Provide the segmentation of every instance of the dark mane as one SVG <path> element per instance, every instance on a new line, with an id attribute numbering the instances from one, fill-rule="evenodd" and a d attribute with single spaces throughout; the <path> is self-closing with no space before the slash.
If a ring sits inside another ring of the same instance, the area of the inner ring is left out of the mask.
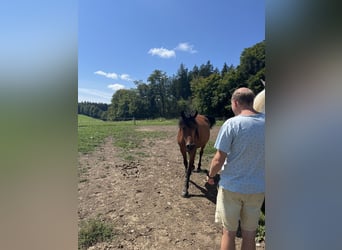
<path id="1" fill-rule="evenodd" d="M 196 119 L 195 119 L 198 113 L 197 114 L 197 110 L 194 114 L 194 112 L 189 113 L 185 113 L 183 110 L 181 113 L 181 117 L 179 118 L 179 122 L 178 124 L 180 128 L 184 127 L 185 126 L 189 128 L 196 128 L 197 124 Z"/>
<path id="2" fill-rule="evenodd" d="M 192 128 L 196 127 L 196 121 L 194 117 L 181 117 L 179 118 L 179 122 L 178 124 L 180 128 L 181 128 L 185 126 L 189 128 Z"/>

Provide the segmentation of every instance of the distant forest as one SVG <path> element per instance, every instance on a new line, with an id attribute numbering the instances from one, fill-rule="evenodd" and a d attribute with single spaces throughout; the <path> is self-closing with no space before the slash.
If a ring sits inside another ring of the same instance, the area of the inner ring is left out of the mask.
<path id="1" fill-rule="evenodd" d="M 244 49 L 240 57 L 240 64 L 236 67 L 224 63 L 222 69 L 214 68 L 210 61 L 199 66 L 195 65 L 192 70 L 188 70 L 182 63 L 176 74 L 168 77 L 166 73 L 160 70 L 154 70 L 148 78 L 146 83 L 142 81 L 135 81 L 136 88 L 128 89 L 121 89 L 115 92 L 112 97 L 111 104 L 84 102 L 78 103 L 78 114 L 82 114 L 99 119 L 112 121 L 110 120 L 136 119 L 173 118 L 177 118 L 182 110 L 196 110 L 200 113 L 205 114 L 209 114 L 216 117 L 227 118 L 233 116 L 230 105 L 230 100 L 232 92 L 239 87 L 250 87 L 257 95 L 264 87 L 259 79 L 265 80 L 265 40 L 249 48 Z"/>

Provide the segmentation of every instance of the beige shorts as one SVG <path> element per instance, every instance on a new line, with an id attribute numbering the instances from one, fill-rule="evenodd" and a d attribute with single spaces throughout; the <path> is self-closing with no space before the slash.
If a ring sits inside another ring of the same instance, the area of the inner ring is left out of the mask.
<path id="1" fill-rule="evenodd" d="M 219 187 L 216 205 L 215 222 L 222 223 L 222 226 L 229 231 L 237 231 L 239 220 L 240 220 L 242 230 L 251 231 L 255 231 L 257 228 L 260 215 L 260 209 L 262 205 L 264 198 L 264 193 L 252 194 L 244 194 L 232 192 Z"/>

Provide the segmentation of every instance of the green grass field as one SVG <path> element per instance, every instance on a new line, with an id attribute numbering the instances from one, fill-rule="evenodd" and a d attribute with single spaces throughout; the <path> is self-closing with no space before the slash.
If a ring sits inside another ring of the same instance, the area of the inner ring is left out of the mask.
<path id="1" fill-rule="evenodd" d="M 87 153 L 92 151 L 103 142 L 105 138 L 111 136 L 116 139 L 114 145 L 124 149 L 128 149 L 138 147 L 141 140 L 145 138 L 161 138 L 166 137 L 164 133 L 156 131 L 135 131 L 140 126 L 159 126 L 178 125 L 178 119 L 173 119 L 167 120 L 162 118 L 153 120 L 119 121 L 112 122 L 99 120 L 83 115 L 78 115 L 78 151 L 82 153 Z M 222 125 L 223 121 L 216 121 L 218 126 Z M 213 142 L 209 142 L 209 148 L 211 148 Z"/>
<path id="2" fill-rule="evenodd" d="M 171 120 L 160 119 L 152 120 L 147 120 L 125 121 L 107 122 L 96 119 L 82 115 L 78 115 L 78 151 L 82 153 L 86 153 L 94 150 L 94 148 L 103 142 L 106 137 L 112 136 L 115 140 L 115 146 L 125 149 L 134 148 L 139 146 L 139 142 L 144 138 L 163 138 L 164 134 L 162 132 L 142 131 L 135 131 L 140 126 L 156 126 L 177 125 L 177 119 Z"/>

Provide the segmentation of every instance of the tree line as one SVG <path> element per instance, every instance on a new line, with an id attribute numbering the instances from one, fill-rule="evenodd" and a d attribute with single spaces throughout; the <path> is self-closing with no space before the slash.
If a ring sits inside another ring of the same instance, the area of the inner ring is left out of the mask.
<path id="1" fill-rule="evenodd" d="M 78 103 L 78 114 L 82 114 L 98 119 L 104 120 L 108 120 L 108 115 L 107 113 L 109 106 L 108 104 L 102 103 L 83 102 L 79 102 L 81 103 Z"/>
<path id="2" fill-rule="evenodd" d="M 160 117 L 169 118 L 177 118 L 182 110 L 196 110 L 200 113 L 207 114 L 217 117 L 227 118 L 233 115 L 230 105 L 230 101 L 231 95 L 236 88 L 243 87 L 250 87 L 257 95 L 264 87 L 259 79 L 265 80 L 265 40 L 249 48 L 244 49 L 240 57 L 240 64 L 236 67 L 224 63 L 222 69 L 214 68 L 210 61 L 199 66 L 195 65 L 191 70 L 187 69 L 184 64 L 181 64 L 176 74 L 168 77 L 166 73 L 160 70 L 154 70 L 148 78 L 147 82 L 139 81 L 134 81 L 136 88 L 118 90 L 113 94 L 110 105 L 98 103 L 82 102 L 78 104 L 78 113 L 104 120 L 114 120 L 134 117 L 137 119 L 156 118 Z"/>

